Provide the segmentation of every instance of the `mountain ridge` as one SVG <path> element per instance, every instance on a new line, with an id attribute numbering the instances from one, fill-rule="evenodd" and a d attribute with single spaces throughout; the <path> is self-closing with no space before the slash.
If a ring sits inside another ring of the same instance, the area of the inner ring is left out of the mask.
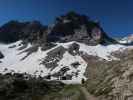
<path id="1" fill-rule="evenodd" d="M 81 15 L 75 12 L 68 12 L 67 14 L 57 17 L 53 26 L 47 25 L 49 26 L 43 25 L 38 21 L 25 22 L 21 22 L 13 20 L 8 22 L 0 27 L 0 41 L 3 42 L 8 43 L 15 42 L 19 40 L 22 40 L 26 42 L 39 43 L 41 43 L 39 42 L 46 44 L 44 43 L 55 41 L 65 42 L 76 41 L 85 43 L 89 45 L 95 45 L 99 43 L 104 43 L 108 42 L 112 43 L 112 42 L 116 43 L 116 41 L 108 36 L 103 30 L 99 23 L 95 22 L 96 21 L 91 20 L 86 16 L 85 15 Z"/>

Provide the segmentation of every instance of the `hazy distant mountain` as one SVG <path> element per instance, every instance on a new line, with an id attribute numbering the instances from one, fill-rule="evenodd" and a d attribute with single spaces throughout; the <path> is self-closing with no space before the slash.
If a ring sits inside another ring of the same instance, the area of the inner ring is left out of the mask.
<path id="1" fill-rule="evenodd" d="M 132 34 L 128 35 L 128 36 L 123 38 L 119 40 L 120 43 L 125 44 L 132 44 L 133 42 L 133 34 Z"/>

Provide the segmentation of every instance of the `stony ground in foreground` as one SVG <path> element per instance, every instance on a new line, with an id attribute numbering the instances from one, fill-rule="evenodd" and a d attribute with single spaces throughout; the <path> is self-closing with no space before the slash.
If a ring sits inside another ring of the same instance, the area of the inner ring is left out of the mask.
<path id="1" fill-rule="evenodd" d="M 90 93 L 96 96 L 100 100 L 133 100 L 133 50 L 127 50 L 122 53 L 114 53 L 121 59 L 117 61 L 104 62 L 101 60 L 96 60 L 96 58 L 92 59 L 92 61 L 89 60 L 88 66 L 86 71 L 86 75 L 88 78 L 87 82 L 86 83 L 86 87 L 89 93 Z"/>

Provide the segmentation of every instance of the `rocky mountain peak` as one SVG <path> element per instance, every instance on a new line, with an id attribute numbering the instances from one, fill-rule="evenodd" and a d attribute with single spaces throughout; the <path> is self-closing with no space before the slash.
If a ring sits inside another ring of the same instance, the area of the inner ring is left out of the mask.
<path id="1" fill-rule="evenodd" d="M 63 15 L 59 17 L 57 17 L 54 25 L 51 29 L 50 34 L 49 32 L 49 37 L 50 39 L 48 40 L 56 41 L 65 42 L 76 41 L 85 43 L 89 45 L 94 45 L 105 42 L 105 40 L 110 41 L 111 38 L 108 38 L 108 37 L 99 24 L 100 23 L 95 22 L 88 17 L 84 15 L 78 14 L 74 12 L 70 12 L 65 15 Z"/>
<path id="2" fill-rule="evenodd" d="M 92 20 L 88 17 L 84 15 L 79 14 L 75 12 L 70 12 L 68 13 L 60 16 L 56 18 L 55 22 L 52 27 L 43 25 L 38 21 L 25 22 L 21 22 L 12 20 L 0 27 L 0 42 L 10 43 L 13 42 L 20 40 L 22 40 L 25 42 L 38 44 L 46 44 L 54 41 L 55 42 L 66 42 L 75 41 L 84 43 L 88 45 L 95 45 L 101 43 L 112 42 L 110 43 L 114 42 L 114 40 L 108 37 L 101 27 L 100 24 Z"/>

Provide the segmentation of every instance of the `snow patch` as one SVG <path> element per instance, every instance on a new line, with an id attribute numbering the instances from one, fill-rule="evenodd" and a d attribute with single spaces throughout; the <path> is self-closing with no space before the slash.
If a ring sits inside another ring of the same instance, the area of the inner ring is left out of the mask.
<path id="1" fill-rule="evenodd" d="M 112 60 L 116 60 L 118 59 L 111 55 L 112 52 L 118 51 L 122 51 L 128 48 L 128 46 L 126 46 L 118 44 L 107 45 L 103 45 L 99 44 L 95 46 L 89 46 L 85 44 L 73 41 L 74 42 L 62 43 L 58 43 L 58 45 L 63 46 L 65 48 L 69 48 L 70 45 L 74 43 L 76 43 L 80 45 L 80 47 L 79 51 L 82 51 L 83 53 L 87 53 L 88 55 L 97 56 L 101 58 L 109 61 Z"/>
<path id="2" fill-rule="evenodd" d="M 33 45 L 29 44 L 25 49 L 21 50 L 19 50 L 17 49 L 24 45 L 21 44 L 22 41 L 18 41 L 18 42 L 6 45 L 7 44 L 0 44 L 0 50 L 4 55 L 5 56 L 2 60 L 1 59 L 2 63 L 0 63 L 0 73 L 6 73 L 10 72 L 21 73 L 25 73 L 33 75 L 37 77 L 40 76 L 44 77 L 45 76 L 59 72 L 62 67 L 68 66 L 70 70 L 68 70 L 65 74 L 65 75 L 70 74 L 68 75 L 72 75 L 72 80 L 64 80 L 63 82 L 75 84 L 76 83 L 81 83 L 82 78 L 86 79 L 84 75 L 84 74 L 86 70 L 87 64 L 80 55 L 74 55 L 76 56 L 71 55 L 68 51 L 65 52 L 62 59 L 58 62 L 58 66 L 51 71 L 51 69 L 46 68 L 45 65 L 40 64 L 42 59 L 44 59 L 47 55 L 47 53 L 56 48 L 60 46 L 62 46 L 67 49 L 69 48 L 71 44 L 75 43 L 79 44 L 80 48 L 79 51 L 83 51 L 81 52 L 86 53 L 89 55 L 97 56 L 103 59 L 108 60 L 112 60 L 116 59 L 115 57 L 110 54 L 113 52 L 118 51 L 122 51 L 130 47 L 117 44 L 113 45 L 109 45 L 105 46 L 103 45 L 89 46 L 85 44 L 73 41 L 74 42 L 62 43 L 55 43 L 58 45 L 48 50 L 44 51 L 41 50 L 41 47 L 39 47 L 38 51 L 33 53 L 23 60 L 21 60 L 27 53 L 23 51 L 31 47 Z M 71 64 L 75 62 L 79 62 L 79 64 L 77 68 L 74 68 Z M 14 46 L 12 45 L 17 45 L 13 48 L 9 48 L 10 46 Z M 58 79 L 53 77 L 52 80 Z M 74 74 L 77 73 L 78 73 L 78 75 Z M 22 52 L 24 53 L 19 53 Z"/>
<path id="3" fill-rule="evenodd" d="M 84 44 L 78 43 L 80 46 L 80 51 L 82 51 L 90 55 L 97 56 L 104 59 L 109 61 L 112 60 L 116 60 L 116 58 L 115 57 L 111 55 L 111 53 L 117 51 L 121 51 L 125 49 L 125 46 L 117 44 L 113 45 L 106 45 L 108 46 L 100 45 L 101 44 L 94 46 L 88 46 Z"/>

